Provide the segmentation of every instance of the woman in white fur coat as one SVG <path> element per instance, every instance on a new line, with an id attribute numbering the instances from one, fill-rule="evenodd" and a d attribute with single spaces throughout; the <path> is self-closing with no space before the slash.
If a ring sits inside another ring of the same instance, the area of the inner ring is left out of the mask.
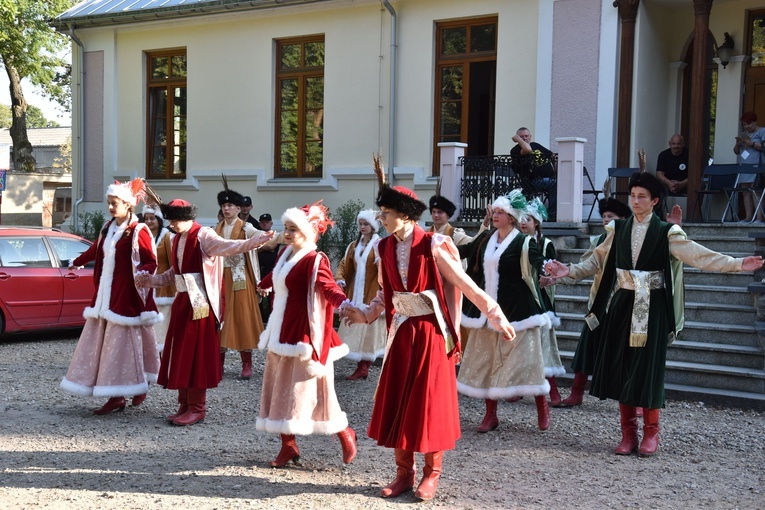
<path id="1" fill-rule="evenodd" d="M 137 289 L 134 279 L 139 274 L 153 274 L 158 266 L 152 236 L 146 224 L 140 223 L 133 211 L 143 193 L 143 181 L 135 178 L 132 182 L 123 184 L 116 182 L 107 188 L 106 196 L 111 219 L 105 226 L 96 243 L 69 264 L 70 269 L 94 261 L 95 294 L 91 304 L 84 312 L 86 322 L 66 375 L 60 385 L 63 390 L 82 396 L 110 397 L 106 404 L 92 413 L 99 415 L 125 410 L 127 396 L 132 396 L 132 405 L 137 406 L 145 400 L 149 382 L 156 382 L 159 369 L 159 360 L 154 327 L 163 318 L 158 312 L 150 289 Z"/>
<path id="2" fill-rule="evenodd" d="M 381 227 L 375 210 L 361 210 L 357 216 L 359 234 L 357 239 L 348 246 L 345 255 L 339 264 L 335 275 L 338 285 L 344 289 L 349 299 L 354 306 L 367 305 L 374 299 L 380 289 L 376 259 L 376 246 L 380 238 L 377 232 Z M 384 355 L 386 342 L 387 330 L 385 322 L 377 320 L 369 324 L 341 324 L 338 330 L 339 336 L 349 349 L 347 359 L 358 362 L 354 373 L 346 377 L 346 380 L 367 379 L 369 368 L 374 361 Z"/>
<path id="3" fill-rule="evenodd" d="M 506 196 L 500 197 L 492 204 L 492 222 L 495 230 L 484 232 L 469 244 L 458 247 L 461 257 L 469 259 L 467 273 L 491 297 L 496 300 L 516 331 L 516 341 L 507 343 L 472 303 L 465 302 L 463 308 L 462 325 L 470 331 L 459 374 L 457 388 L 461 394 L 485 400 L 486 414 L 477 431 L 486 432 L 493 430 L 500 424 L 497 415 L 497 401 L 525 396 L 535 396 L 539 429 L 546 430 L 549 426 L 549 409 L 546 398 L 550 388 L 546 380 L 542 348 L 542 332 L 551 328 L 550 320 L 540 303 L 536 292 L 537 284 L 530 267 L 541 267 L 544 259 L 535 242 L 519 231 L 517 225 L 525 212 L 526 202 L 521 190 L 514 190 Z"/>
<path id="4" fill-rule="evenodd" d="M 262 279 L 258 286 L 262 294 L 273 291 L 273 309 L 266 328 L 261 335 L 258 348 L 267 350 L 263 379 L 260 410 L 256 423 L 256 430 L 281 434 L 282 449 L 270 466 L 281 467 L 291 462 L 298 462 L 300 454 L 294 435 L 335 434 L 340 438 L 344 463 L 349 464 L 356 455 L 356 436 L 339 404 L 334 386 L 334 362 L 348 353 L 348 347 L 341 342 L 333 327 L 334 309 L 347 302 L 346 296 L 334 280 L 328 258 L 325 254 L 316 251 L 316 241 L 330 224 L 323 206 L 319 203 L 308 206 L 288 209 L 283 215 L 285 249 L 280 253 L 273 271 Z"/>

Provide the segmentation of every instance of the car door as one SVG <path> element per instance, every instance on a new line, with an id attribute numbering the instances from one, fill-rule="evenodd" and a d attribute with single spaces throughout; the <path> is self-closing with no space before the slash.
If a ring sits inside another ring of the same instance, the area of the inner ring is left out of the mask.
<path id="1" fill-rule="evenodd" d="M 69 260 L 74 259 L 90 247 L 90 243 L 82 239 L 66 237 L 48 236 L 46 240 L 53 252 L 62 280 L 62 286 L 63 294 L 61 312 L 59 321 L 61 325 L 78 324 L 84 323 L 83 312 L 85 307 L 90 305 L 94 294 L 93 266 L 92 262 L 82 268 L 68 269 Z"/>
<path id="2" fill-rule="evenodd" d="M 15 323 L 22 327 L 35 326 L 55 325 L 58 321 L 61 309 L 61 300 L 63 292 L 61 274 L 55 266 L 41 236 L 12 236 L 2 237 L 3 253 L 0 270 L 0 297 L 3 301 L 6 309 Z"/>

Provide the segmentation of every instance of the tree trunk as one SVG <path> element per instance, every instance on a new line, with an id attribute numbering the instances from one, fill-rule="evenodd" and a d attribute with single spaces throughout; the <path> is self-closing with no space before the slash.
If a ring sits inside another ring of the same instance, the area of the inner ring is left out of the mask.
<path id="1" fill-rule="evenodd" d="M 32 154 L 32 146 L 28 139 L 26 124 L 26 118 L 27 104 L 23 95 L 21 84 L 21 79 L 15 67 L 5 62 L 5 66 L 10 83 L 9 86 L 11 99 L 12 123 L 9 131 L 13 142 L 13 156 L 14 170 L 30 172 L 35 171 L 36 161 Z"/>

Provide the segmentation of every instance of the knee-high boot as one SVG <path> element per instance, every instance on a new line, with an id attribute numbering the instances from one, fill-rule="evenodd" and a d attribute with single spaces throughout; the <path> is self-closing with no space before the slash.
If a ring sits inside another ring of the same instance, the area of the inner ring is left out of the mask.
<path id="1" fill-rule="evenodd" d="M 575 372 L 574 381 L 570 395 L 560 403 L 557 407 L 562 407 L 567 408 L 582 405 L 584 392 L 588 377 L 588 375 L 581 372 Z"/>
<path id="2" fill-rule="evenodd" d="M 381 490 L 381 495 L 383 498 L 396 497 L 405 492 L 410 490 L 414 487 L 415 477 L 415 456 L 413 451 L 396 448 L 394 452 L 397 469 L 395 479 Z"/>
<path id="3" fill-rule="evenodd" d="M 638 446 L 636 408 L 621 403 L 619 404 L 620 416 L 620 421 L 622 433 L 622 441 L 613 452 L 617 455 L 629 455 L 636 450 Z"/>
<path id="4" fill-rule="evenodd" d="M 188 411 L 188 391 L 185 387 L 178 390 L 178 399 L 179 407 L 178 411 L 174 414 L 167 416 L 166 419 L 167 421 L 171 422 L 178 418 Z"/>
<path id="5" fill-rule="evenodd" d="M 561 397 L 558 390 L 556 382 L 555 377 L 546 378 L 550 385 L 550 394 L 549 392 L 550 400 L 550 406 L 557 407 L 561 402 Z"/>
<path id="6" fill-rule="evenodd" d="M 270 462 L 270 467 L 282 467 L 291 462 L 299 465 L 300 453 L 296 442 L 295 435 L 291 435 L 281 434 L 282 446 L 280 451 L 275 460 Z"/>
<path id="7" fill-rule="evenodd" d="M 206 414 L 206 389 L 195 389 L 189 388 L 187 391 L 188 408 L 186 412 L 172 421 L 173 425 L 182 426 L 192 425 L 203 421 Z"/>
<path id="8" fill-rule="evenodd" d="M 353 380 L 362 379 L 366 380 L 368 376 L 368 371 L 372 361 L 360 360 L 357 365 L 357 367 L 353 374 L 345 377 L 346 380 Z"/>
<path id="9" fill-rule="evenodd" d="M 432 452 L 425 454 L 425 465 L 423 469 L 423 477 L 414 495 L 418 498 L 425 501 L 433 499 L 435 495 L 442 468 L 443 452 Z"/>
<path id="10" fill-rule="evenodd" d="M 548 429 L 550 424 L 550 418 L 549 407 L 545 395 L 535 396 L 535 401 L 537 409 L 538 417 L 538 423 L 539 429 L 544 431 Z"/>
<path id="11" fill-rule="evenodd" d="M 486 413 L 484 418 L 482 422 L 476 430 L 480 433 L 485 433 L 489 431 L 493 430 L 497 428 L 499 423 L 497 415 L 497 400 L 487 399 L 485 400 L 486 408 Z"/>
<path id="12" fill-rule="evenodd" d="M 659 409 L 644 408 L 643 417 L 644 426 L 643 431 L 643 437 L 638 452 L 640 456 L 651 456 L 657 452 L 659 440 Z"/>
<path id="13" fill-rule="evenodd" d="M 240 355 L 242 363 L 242 369 L 240 379 L 244 380 L 248 380 L 252 377 L 253 373 L 252 368 L 252 351 L 240 351 Z"/>

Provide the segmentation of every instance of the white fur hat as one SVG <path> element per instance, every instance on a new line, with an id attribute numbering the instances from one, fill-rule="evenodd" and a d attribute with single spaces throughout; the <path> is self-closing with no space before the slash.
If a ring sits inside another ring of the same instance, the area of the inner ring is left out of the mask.
<path id="1" fill-rule="evenodd" d="M 164 219 L 163 215 L 160 208 L 158 207 L 153 207 L 148 204 L 145 204 L 142 210 L 142 214 L 144 215 L 148 214 L 152 214 L 156 217 L 161 221 L 165 220 Z"/>
<path id="2" fill-rule="evenodd" d="M 320 201 L 313 204 L 308 204 L 300 208 L 291 208 L 286 210 L 283 214 L 281 219 L 283 224 L 287 221 L 293 222 L 309 241 L 316 242 L 319 236 L 325 232 L 333 223 L 329 218 L 327 209 Z"/>
<path id="3" fill-rule="evenodd" d="M 111 196 L 117 197 L 132 206 L 135 207 L 140 199 L 141 201 L 145 195 L 144 180 L 139 178 L 137 178 L 128 182 L 122 183 L 116 181 L 107 188 L 105 195 L 106 197 Z"/>
<path id="4" fill-rule="evenodd" d="M 521 189 L 515 189 L 506 194 L 508 195 L 498 197 L 492 204 L 492 209 L 499 209 L 505 212 L 514 218 L 518 223 L 524 215 L 527 203 L 526 199 L 523 194 Z"/>
<path id="5" fill-rule="evenodd" d="M 357 218 L 357 222 L 360 218 L 366 222 L 373 227 L 373 232 L 377 232 L 380 228 L 380 223 L 377 217 L 378 211 L 371 209 L 362 210 L 358 213 Z"/>

